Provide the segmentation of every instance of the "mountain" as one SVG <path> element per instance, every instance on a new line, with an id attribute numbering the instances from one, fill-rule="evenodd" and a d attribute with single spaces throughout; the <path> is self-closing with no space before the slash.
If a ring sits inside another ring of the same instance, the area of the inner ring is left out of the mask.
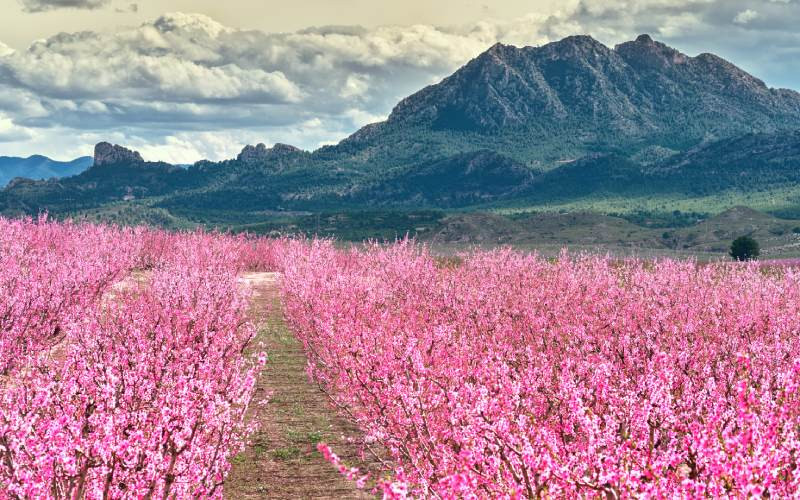
<path id="1" fill-rule="evenodd" d="M 13 179 L 18 177 L 38 180 L 51 178 L 64 177 L 75 175 L 83 171 L 91 165 L 93 160 L 91 157 L 83 157 L 67 162 L 56 161 L 41 155 L 36 155 L 26 158 L 0 156 L 0 187 L 4 187 Z"/>
<path id="2" fill-rule="evenodd" d="M 465 131 L 506 135 L 513 130 L 522 130 L 530 139 L 561 135 L 578 136 L 578 141 L 589 144 L 612 135 L 617 146 L 642 140 L 686 146 L 708 138 L 719 138 L 746 132 L 768 132 L 800 126 L 800 93 L 768 88 L 763 82 L 717 56 L 705 53 L 692 58 L 643 34 L 635 40 L 610 48 L 587 36 L 574 36 L 540 47 L 516 47 L 497 44 L 440 83 L 428 87 L 400 102 L 383 126 L 424 127 L 435 130 Z"/>
<path id="3" fill-rule="evenodd" d="M 0 193 L 0 212 L 8 214 L 36 213 L 44 208 L 55 214 L 75 214 L 123 222 L 156 221 L 190 225 L 198 223 L 242 228 L 319 227 L 321 212 L 330 220 L 354 220 L 355 216 L 336 218 L 335 214 L 365 214 L 371 226 L 390 219 L 412 225 L 412 217 L 381 217 L 381 211 L 425 211 L 424 220 L 433 220 L 430 210 L 467 212 L 499 208 L 515 211 L 569 210 L 636 215 L 643 220 L 685 221 L 679 210 L 717 213 L 740 203 L 800 215 L 800 200 L 795 189 L 800 178 L 800 93 L 774 88 L 712 53 L 691 57 L 646 36 L 610 48 L 587 36 L 575 36 L 535 48 L 496 44 L 445 79 L 400 101 L 385 122 L 368 125 L 337 144 L 309 152 L 284 144 L 246 146 L 236 158 L 219 162 L 201 161 L 187 168 L 145 161 L 138 153 L 117 145 L 97 144 L 93 165 L 77 176 L 42 181 L 17 181 Z"/>

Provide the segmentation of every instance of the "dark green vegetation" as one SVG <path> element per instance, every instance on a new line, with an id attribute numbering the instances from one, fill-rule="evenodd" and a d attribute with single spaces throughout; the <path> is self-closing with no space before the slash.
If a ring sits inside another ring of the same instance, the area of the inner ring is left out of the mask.
<path id="1" fill-rule="evenodd" d="M 732 242 L 729 254 L 734 260 L 741 261 L 745 261 L 754 260 L 758 258 L 760 254 L 760 247 L 756 240 L 749 236 L 741 236 Z"/>
<path id="2" fill-rule="evenodd" d="M 44 209 L 57 216 L 79 216 L 122 223 L 142 222 L 173 227 L 191 227 L 199 224 L 265 233 L 277 232 L 334 235 L 344 239 L 389 238 L 410 234 L 433 240 L 526 244 L 618 245 L 672 250 L 725 252 L 739 223 L 764 216 L 756 230 L 773 227 L 776 246 L 790 248 L 799 224 L 755 212 L 716 228 L 717 216 L 743 215 L 742 209 L 726 212 L 730 207 L 745 206 L 785 218 L 800 217 L 800 93 L 767 87 L 763 82 L 712 54 L 689 57 L 644 35 L 611 49 L 584 35 L 539 47 L 494 46 L 446 79 L 401 101 L 386 121 L 364 127 L 340 143 L 310 153 L 287 145 L 246 147 L 237 158 L 221 162 L 202 161 L 188 168 L 143 161 L 139 154 L 105 143 L 98 145 L 95 166 L 75 177 L 46 181 L 18 181 L 0 193 L 0 211 L 8 215 L 35 214 Z"/>

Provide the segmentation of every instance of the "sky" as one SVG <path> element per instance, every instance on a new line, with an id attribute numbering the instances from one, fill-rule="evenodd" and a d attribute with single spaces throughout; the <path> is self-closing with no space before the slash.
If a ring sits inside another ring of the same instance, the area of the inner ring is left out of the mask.
<path id="1" fill-rule="evenodd" d="M 571 35 L 588 34 L 610 46 L 646 33 L 692 56 L 706 51 L 718 54 L 774 86 L 800 90 L 800 0 L 368 0 L 259 0 L 0 0 L 0 156 L 42 154 L 62 160 L 91 154 L 94 143 L 105 140 L 138 149 L 146 159 L 182 163 L 233 158 L 245 144 L 286 142 L 309 150 L 341 140 L 364 125 L 384 119 L 400 99 L 444 77 L 498 41 L 519 46 L 540 45 Z"/>

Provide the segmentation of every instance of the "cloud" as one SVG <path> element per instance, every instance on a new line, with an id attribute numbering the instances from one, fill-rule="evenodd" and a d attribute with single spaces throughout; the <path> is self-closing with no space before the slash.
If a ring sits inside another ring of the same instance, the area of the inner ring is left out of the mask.
<path id="1" fill-rule="evenodd" d="M 0 43 L 0 57 L 4 57 L 12 55 L 15 51 L 12 48 L 1 42 Z"/>
<path id="2" fill-rule="evenodd" d="M 663 9 L 686 11 L 695 7 L 714 3 L 719 0 L 580 0 L 578 10 L 592 15 L 605 14 L 609 12 L 625 12 L 635 14 L 646 12 L 651 12 Z"/>
<path id="3" fill-rule="evenodd" d="M 31 131 L 23 127 L 20 127 L 13 122 L 13 120 L 6 116 L 0 113 L 0 143 L 16 141 L 23 141 L 31 139 L 33 135 Z"/>
<path id="4" fill-rule="evenodd" d="M 108 33 L 91 32 L 63 33 L 35 42 L 24 51 L 0 50 L 0 110 L 14 111 L 16 122 L 32 129 L 73 130 L 79 134 L 106 133 L 124 129 L 130 138 L 141 137 L 163 145 L 159 151 L 167 156 L 185 158 L 188 145 L 203 142 L 167 139 L 185 134 L 215 133 L 224 138 L 229 130 L 258 130 L 264 142 L 300 140 L 299 146 L 312 147 L 326 141 L 342 138 L 370 121 L 382 119 L 400 98 L 447 74 L 495 42 L 500 30 L 446 29 L 424 25 L 371 28 L 330 26 L 313 28 L 294 33 L 279 34 L 233 29 L 200 14 L 170 13 L 139 26 Z M 176 154 L 166 154 L 166 148 L 174 148 Z M 210 152 L 196 147 L 198 155 Z M 4 94 L 16 96 L 4 102 Z M 209 153 L 222 154 L 221 148 Z"/>
<path id="5" fill-rule="evenodd" d="M 346 99 L 351 98 L 356 98 L 365 96 L 369 89 L 369 77 L 366 75 L 353 74 L 348 76 L 340 93 L 339 94 L 341 97 Z"/>
<path id="6" fill-rule="evenodd" d="M 209 46 L 228 29 L 203 16 L 193 18 L 182 15 L 158 20 L 135 30 L 112 35 L 84 32 L 73 34 L 62 33 L 46 40 L 34 42 L 27 51 L 6 55 L 0 63 L 0 82 L 29 90 L 42 97 L 80 99 L 124 98 L 143 100 L 163 100 L 173 102 L 200 102 L 229 101 L 271 103 L 296 102 L 301 99 L 302 92 L 281 71 L 271 71 L 224 61 L 222 54 L 210 51 L 225 49 L 219 45 Z M 198 43 L 193 43 L 193 36 L 206 37 Z"/>
<path id="7" fill-rule="evenodd" d="M 132 3 L 127 6 L 127 8 L 123 8 L 119 7 L 115 8 L 115 12 L 120 13 L 138 13 L 139 9 L 139 5 L 136 3 Z"/>
<path id="8" fill-rule="evenodd" d="M 760 16 L 758 12 L 751 9 L 747 9 L 740 12 L 734 17 L 733 22 L 737 24 L 744 25 L 749 23 L 754 20 L 759 18 Z"/>
<path id="9" fill-rule="evenodd" d="M 67 8 L 92 10 L 101 8 L 108 4 L 111 0 L 20 0 L 25 11 L 32 12 L 39 12 Z"/>

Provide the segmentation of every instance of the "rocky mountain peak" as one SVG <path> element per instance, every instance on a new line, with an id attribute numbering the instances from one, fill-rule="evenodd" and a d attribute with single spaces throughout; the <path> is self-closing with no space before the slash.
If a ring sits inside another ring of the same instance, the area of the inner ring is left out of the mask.
<path id="1" fill-rule="evenodd" d="M 505 45 L 498 42 L 477 57 L 472 62 L 476 68 L 482 68 L 478 71 L 493 71 L 493 68 L 506 66 L 508 59 L 513 58 L 514 54 L 520 50 L 518 48 L 510 45 Z"/>
<path id="2" fill-rule="evenodd" d="M 747 88 L 761 92 L 768 88 L 764 81 L 753 76 L 726 60 L 713 54 L 707 53 L 703 53 L 694 58 L 695 62 L 709 78 L 713 78 L 729 89 L 740 88 Z"/>
<path id="3" fill-rule="evenodd" d="M 502 52 L 508 47 L 501 42 L 497 42 L 488 49 L 486 51 L 487 54 L 502 54 Z"/>
<path id="4" fill-rule="evenodd" d="M 589 35 L 573 35 L 564 38 L 557 42 L 553 42 L 562 46 L 571 46 L 587 48 L 605 47 L 603 44 L 591 36 Z"/>
<path id="5" fill-rule="evenodd" d="M 592 37 L 588 35 L 573 35 L 558 41 L 547 44 L 538 49 L 534 49 L 542 52 L 555 59 L 562 59 L 577 60 L 589 58 L 593 58 L 597 56 L 604 57 L 610 55 L 611 51 L 608 47 Z"/>
<path id="6" fill-rule="evenodd" d="M 286 144 L 280 143 L 275 143 L 271 149 L 273 154 L 292 154 L 302 152 L 302 150 L 294 146 Z"/>
<path id="7" fill-rule="evenodd" d="M 100 142 L 95 146 L 94 155 L 94 166 L 99 166 L 123 163 L 144 163 L 142 156 L 138 152 L 131 150 L 119 145 L 113 145 L 107 142 Z"/>
<path id="8" fill-rule="evenodd" d="M 246 145 L 238 155 L 237 160 L 246 164 L 257 164 L 272 160 L 279 160 L 292 155 L 303 152 L 302 150 L 294 146 L 280 143 L 277 143 L 272 147 L 268 149 L 264 143 L 260 143 L 254 146 L 252 145 Z"/>
<path id="9" fill-rule="evenodd" d="M 244 163 L 252 163 L 261 160 L 265 158 L 267 154 L 267 148 L 264 143 L 260 143 L 254 146 L 252 145 L 246 145 L 242 150 L 237 157 L 237 160 Z"/>
<path id="10" fill-rule="evenodd" d="M 757 130 L 762 125 L 799 122 L 800 96 L 794 92 L 769 89 L 758 79 L 718 57 L 707 54 L 691 57 L 643 33 L 634 40 L 610 48 L 588 35 L 571 36 L 542 46 L 520 48 L 510 45 L 496 44 L 438 84 L 432 85 L 403 100 L 395 107 L 387 121 L 388 125 L 405 124 L 428 126 L 435 130 L 452 130 L 483 133 L 515 128 L 560 126 L 569 122 L 588 124 L 593 130 L 612 130 L 632 137 L 668 132 L 683 136 L 684 130 L 669 129 L 670 120 L 687 120 L 682 110 L 690 110 L 688 120 L 694 124 L 690 141 L 703 137 L 699 131 L 721 124 L 724 128 L 739 131 Z"/>
<path id="11" fill-rule="evenodd" d="M 691 58 L 677 50 L 662 43 L 655 41 L 648 34 L 642 34 L 634 41 L 626 42 L 616 46 L 614 50 L 629 64 L 635 68 L 646 69 L 652 69 L 662 71 L 671 67 L 688 63 Z"/>

